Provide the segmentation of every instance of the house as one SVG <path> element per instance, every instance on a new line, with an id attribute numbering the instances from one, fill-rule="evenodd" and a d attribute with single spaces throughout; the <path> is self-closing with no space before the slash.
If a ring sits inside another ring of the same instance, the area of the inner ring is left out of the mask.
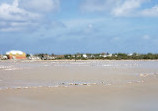
<path id="1" fill-rule="evenodd" d="M 81 58 L 82 56 L 82 54 L 76 54 L 77 59 L 78 58 Z"/>
<path id="2" fill-rule="evenodd" d="M 1 59 L 3 60 L 7 60 L 9 58 L 5 55 L 3 55 Z"/>
<path id="3" fill-rule="evenodd" d="M 53 56 L 47 55 L 43 55 L 42 60 L 52 60 L 56 58 Z"/>
<path id="4" fill-rule="evenodd" d="M 9 58 L 5 55 L 0 55 L 0 60 L 7 60 Z"/>
<path id="5" fill-rule="evenodd" d="M 13 51 L 6 52 L 6 54 L 9 60 L 10 59 L 26 59 L 26 54 L 24 52 L 16 50 L 11 50 Z"/>
<path id="6" fill-rule="evenodd" d="M 83 58 L 87 58 L 87 54 L 83 54 L 83 56 L 82 54 Z"/>
<path id="7" fill-rule="evenodd" d="M 105 53 L 103 53 L 98 56 L 105 58 L 107 57 L 107 54 Z"/>
<path id="8" fill-rule="evenodd" d="M 107 57 L 112 57 L 112 54 L 108 54 Z"/>
<path id="9" fill-rule="evenodd" d="M 63 55 L 56 55 L 55 54 L 54 59 L 62 59 L 66 57 Z"/>
<path id="10" fill-rule="evenodd" d="M 33 56 L 31 53 L 30 56 L 27 58 L 30 60 L 41 60 L 41 58 L 37 56 Z"/>
<path id="11" fill-rule="evenodd" d="M 128 56 L 132 56 L 134 54 L 131 53 L 129 54 L 128 55 Z"/>

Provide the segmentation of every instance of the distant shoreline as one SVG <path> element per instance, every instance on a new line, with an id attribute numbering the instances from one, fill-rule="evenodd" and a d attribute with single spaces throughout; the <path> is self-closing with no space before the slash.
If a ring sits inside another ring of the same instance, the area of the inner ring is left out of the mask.
<path id="1" fill-rule="evenodd" d="M 63 61 L 73 61 L 71 62 L 75 61 L 73 62 L 81 61 L 79 62 L 86 61 L 158 61 L 158 59 L 139 59 L 135 60 L 133 59 L 134 60 L 128 59 L 114 60 L 115 59 L 112 60 L 108 59 L 102 60 L 104 59 L 95 59 L 81 60 L 73 60 L 65 59 L 51 60 L 32 60 L 24 59 L 20 59 L 12 60 L 14 59 L 10 60 L 9 59 L 7 60 L 0 60 L 1 61 L 56 61 L 54 62 Z"/>

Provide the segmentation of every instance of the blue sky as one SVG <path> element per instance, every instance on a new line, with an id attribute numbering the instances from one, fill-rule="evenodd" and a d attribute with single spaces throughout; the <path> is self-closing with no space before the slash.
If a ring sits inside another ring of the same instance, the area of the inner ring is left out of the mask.
<path id="1" fill-rule="evenodd" d="M 154 53 L 158 53 L 158 0 L 1 0 L 0 3 L 0 53 L 4 53 L 10 50 L 21 50 L 28 53 L 52 53 L 59 54 L 78 53 L 76 52 L 85 53 L 96 53 L 103 52 L 116 53 L 118 52 L 131 53 L 135 52 L 140 53 L 146 53 L 150 52 Z"/>

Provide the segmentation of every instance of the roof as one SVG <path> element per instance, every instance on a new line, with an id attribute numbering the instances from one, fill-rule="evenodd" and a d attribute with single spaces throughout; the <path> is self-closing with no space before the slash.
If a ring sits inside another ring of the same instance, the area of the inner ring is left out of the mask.
<path id="1" fill-rule="evenodd" d="M 13 51 L 6 52 L 7 55 L 12 54 L 14 55 L 17 54 L 21 55 L 25 53 L 24 52 L 16 50 L 11 50 Z"/>

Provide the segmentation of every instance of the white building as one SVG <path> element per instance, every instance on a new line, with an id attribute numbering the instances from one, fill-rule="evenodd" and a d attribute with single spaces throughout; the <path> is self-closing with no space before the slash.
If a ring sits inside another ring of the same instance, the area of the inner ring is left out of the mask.
<path id="1" fill-rule="evenodd" d="M 131 53 L 129 54 L 128 55 L 128 56 L 132 56 L 134 54 Z"/>
<path id="2" fill-rule="evenodd" d="M 109 54 L 106 56 L 111 57 L 112 57 L 112 54 Z"/>
<path id="3" fill-rule="evenodd" d="M 100 57 L 106 58 L 108 56 L 105 54 L 101 54 Z"/>
<path id="4" fill-rule="evenodd" d="M 87 58 L 87 55 L 85 54 L 82 55 L 84 56 L 82 57 Z"/>

